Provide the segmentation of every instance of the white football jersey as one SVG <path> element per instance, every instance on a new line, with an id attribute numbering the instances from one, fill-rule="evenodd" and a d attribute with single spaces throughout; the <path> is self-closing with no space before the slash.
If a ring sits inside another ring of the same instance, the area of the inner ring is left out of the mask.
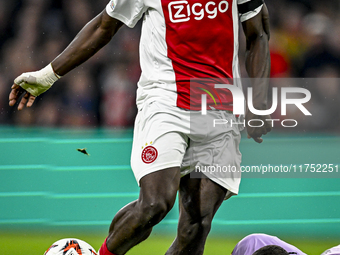
<path id="1" fill-rule="evenodd" d="M 210 79 L 212 84 L 223 82 L 241 87 L 239 80 L 240 75 L 238 53 L 239 20 L 244 21 L 256 15 L 262 8 L 262 1 L 256 0 L 135 0 L 111 0 L 106 8 L 108 15 L 121 21 L 131 28 L 143 17 L 142 31 L 140 43 L 140 61 L 142 72 L 138 85 L 137 96 L 137 108 L 142 108 L 145 101 L 150 99 L 159 100 L 168 104 L 182 108 L 195 110 L 195 99 L 190 98 L 190 82 L 198 79 L 200 83 Z M 218 93 L 217 98 L 224 104 L 224 109 L 232 111 L 232 94 L 226 89 L 223 93 Z M 238 5 L 247 5 L 244 12 L 239 16 Z"/>

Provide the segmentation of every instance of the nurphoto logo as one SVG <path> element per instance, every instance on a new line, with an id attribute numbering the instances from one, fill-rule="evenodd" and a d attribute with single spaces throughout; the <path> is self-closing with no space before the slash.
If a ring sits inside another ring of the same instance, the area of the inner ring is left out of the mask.
<path id="1" fill-rule="evenodd" d="M 304 88 L 296 87 L 282 87 L 280 91 L 281 96 L 280 99 L 281 116 L 287 116 L 287 105 L 293 105 L 299 109 L 305 116 L 313 116 L 304 105 L 305 104 L 310 101 L 311 97 L 310 91 Z M 245 115 L 245 97 L 241 88 L 234 85 L 226 84 L 215 84 L 214 88 L 217 94 L 219 89 L 225 89 L 229 91 L 232 97 L 232 111 L 234 115 Z M 273 114 L 277 109 L 279 103 L 278 88 L 274 87 L 272 89 L 272 104 L 270 109 L 262 110 L 256 109 L 253 105 L 253 88 L 249 87 L 247 89 L 247 100 L 248 110 L 255 115 L 262 116 Z M 244 119 L 242 122 L 236 122 L 232 120 L 224 119 L 214 119 L 214 126 L 228 123 L 232 125 L 240 124 L 247 125 L 251 127 L 261 127 L 266 123 L 261 119 L 251 119 L 246 122 Z M 218 102 L 210 91 L 204 88 L 199 88 L 203 93 L 201 95 L 201 114 L 206 116 L 208 107 L 207 96 L 211 98 L 217 107 Z M 271 125 L 273 128 L 275 122 L 279 122 L 284 127 L 296 127 L 299 122 L 295 119 L 266 119 Z M 289 98 L 288 94 L 295 95 L 299 95 L 301 98 Z"/>

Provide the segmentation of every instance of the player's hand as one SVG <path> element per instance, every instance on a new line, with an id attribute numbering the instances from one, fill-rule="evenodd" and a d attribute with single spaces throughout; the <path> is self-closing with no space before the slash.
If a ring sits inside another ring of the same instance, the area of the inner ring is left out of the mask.
<path id="1" fill-rule="evenodd" d="M 246 115 L 247 131 L 248 135 L 248 139 L 253 138 L 255 142 L 260 143 L 264 142 L 263 141 L 262 135 L 266 135 L 267 133 L 271 131 L 271 127 L 272 123 L 271 121 L 267 121 L 271 119 L 270 115 L 263 115 L 265 116 L 255 115 L 249 111 Z M 251 122 L 251 126 L 255 126 L 257 127 L 253 127 L 249 126 L 248 123 L 249 120 L 255 120 Z M 260 121 L 254 121 L 257 120 L 262 120 L 262 122 Z M 263 126 L 262 124 L 263 121 Z"/>
<path id="2" fill-rule="evenodd" d="M 34 102 L 36 97 L 32 95 L 28 92 L 26 91 L 18 85 L 17 84 L 13 84 L 11 88 L 12 89 L 9 96 L 9 104 L 10 106 L 14 106 L 15 104 L 21 96 L 23 94 L 24 94 L 21 99 L 18 106 L 18 110 L 22 110 L 26 104 L 27 107 L 31 107 Z"/>
<path id="3" fill-rule="evenodd" d="M 25 105 L 28 107 L 32 106 L 33 103 L 36 97 L 48 90 L 48 89 L 61 77 L 54 73 L 54 72 L 52 67 L 50 63 L 49 65 L 42 69 L 38 71 L 34 72 L 30 72 L 24 73 L 17 77 L 14 81 L 11 92 L 9 96 L 9 105 L 12 106 L 16 103 L 22 94 L 24 93 L 24 95 L 21 99 L 18 106 L 18 110 L 22 110 Z"/>

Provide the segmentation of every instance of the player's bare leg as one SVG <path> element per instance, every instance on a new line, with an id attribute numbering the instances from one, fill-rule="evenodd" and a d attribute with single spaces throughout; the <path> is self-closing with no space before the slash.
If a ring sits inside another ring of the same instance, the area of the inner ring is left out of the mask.
<path id="1" fill-rule="evenodd" d="M 150 234 L 153 226 L 160 222 L 172 208 L 176 198 L 176 196 L 180 181 L 180 171 L 179 167 L 174 167 L 152 173 L 145 176 L 140 180 L 140 195 L 138 199 L 124 207 L 116 214 L 111 224 L 106 244 L 109 251 L 117 255 L 121 255 L 125 253 L 134 246 L 147 238 Z"/>
<path id="2" fill-rule="evenodd" d="M 167 252 L 166 255 L 199 255 L 203 254 L 204 247 L 206 239 L 211 228 L 211 222 L 217 210 L 223 201 L 226 194 L 227 190 L 207 178 L 192 178 L 188 175 L 181 178 L 179 193 L 180 191 L 179 201 L 180 207 L 180 211 L 177 236 L 176 238 Z"/>

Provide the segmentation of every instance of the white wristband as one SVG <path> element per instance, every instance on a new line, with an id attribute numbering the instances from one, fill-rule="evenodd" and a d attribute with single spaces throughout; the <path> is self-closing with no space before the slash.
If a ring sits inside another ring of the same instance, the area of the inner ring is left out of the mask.
<path id="1" fill-rule="evenodd" d="M 14 83 L 20 86 L 32 95 L 34 96 L 38 96 L 48 90 L 54 83 L 56 81 L 62 77 L 58 75 L 54 72 L 51 63 L 44 68 L 38 71 L 34 72 L 30 72 L 24 73 L 15 79 Z"/>

